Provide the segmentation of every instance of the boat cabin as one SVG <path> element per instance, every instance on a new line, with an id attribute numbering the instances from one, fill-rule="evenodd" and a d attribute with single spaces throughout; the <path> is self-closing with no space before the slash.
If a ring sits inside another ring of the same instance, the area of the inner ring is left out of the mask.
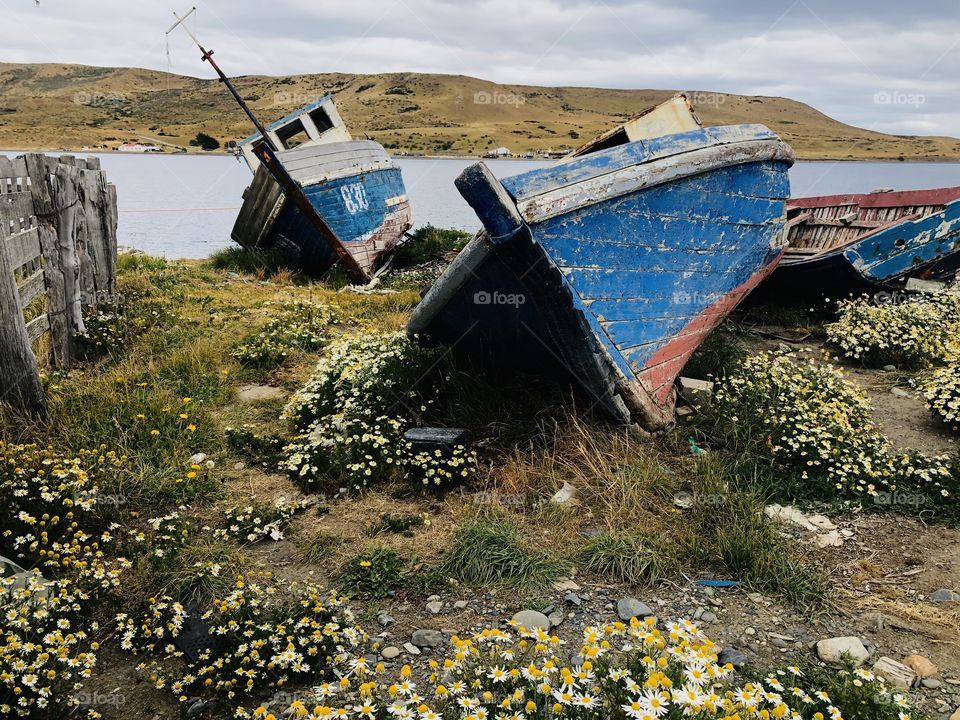
<path id="1" fill-rule="evenodd" d="M 338 111 L 331 95 L 328 94 L 316 102 L 299 109 L 266 126 L 267 135 L 281 151 L 306 146 L 349 141 L 352 139 Z M 256 133 L 239 142 L 239 147 L 251 171 L 255 173 L 261 162 L 253 152 L 263 141 L 260 133 Z"/>

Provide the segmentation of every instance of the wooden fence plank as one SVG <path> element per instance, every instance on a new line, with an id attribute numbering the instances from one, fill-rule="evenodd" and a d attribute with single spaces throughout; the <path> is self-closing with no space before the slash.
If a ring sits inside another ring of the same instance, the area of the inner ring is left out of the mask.
<path id="1" fill-rule="evenodd" d="M 25 308 L 37 297 L 45 291 L 44 270 L 41 268 L 19 283 L 18 288 L 21 309 Z"/>
<path id="2" fill-rule="evenodd" d="M 31 343 L 35 342 L 37 340 L 46 332 L 50 329 L 50 325 L 49 320 L 46 314 L 42 314 L 26 324 L 27 335 Z"/>
<path id="3" fill-rule="evenodd" d="M 39 234 L 36 228 L 20 232 L 9 237 L 5 241 L 9 262 L 12 268 L 16 270 L 39 256 L 41 252 Z"/>
<path id="4" fill-rule="evenodd" d="M 5 245 L 0 243 L 0 316 L 3 320 L 0 324 L 0 402 L 7 403 L 17 411 L 44 419 L 49 417 L 48 407 L 39 375 L 39 370 L 21 310 L 14 274 L 14 269 L 9 260 Z"/>

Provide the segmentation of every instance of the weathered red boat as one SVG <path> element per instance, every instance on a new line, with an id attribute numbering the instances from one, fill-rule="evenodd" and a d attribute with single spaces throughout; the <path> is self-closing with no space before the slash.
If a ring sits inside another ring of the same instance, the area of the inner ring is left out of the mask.
<path id="1" fill-rule="evenodd" d="M 787 207 L 787 250 L 769 282 L 772 288 L 828 292 L 855 291 L 873 286 L 902 287 L 908 279 L 953 280 L 960 263 L 960 186 L 938 189 L 839 195 L 789 199 Z"/>

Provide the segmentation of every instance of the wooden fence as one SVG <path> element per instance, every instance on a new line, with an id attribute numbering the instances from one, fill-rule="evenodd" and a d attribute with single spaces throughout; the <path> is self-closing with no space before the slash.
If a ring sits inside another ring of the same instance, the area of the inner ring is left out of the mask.
<path id="1" fill-rule="evenodd" d="M 78 337 L 84 333 L 83 309 L 116 302 L 117 203 L 115 187 L 107 181 L 97 158 L 80 159 L 67 155 L 56 158 L 29 153 L 14 159 L 0 157 L 0 394 L 0 401 L 19 411 L 43 418 L 48 414 L 33 345 L 43 336 L 49 335 L 49 363 L 56 368 L 66 368 L 82 355 L 82 344 Z M 45 308 L 27 323 L 24 310 L 45 293 Z"/>

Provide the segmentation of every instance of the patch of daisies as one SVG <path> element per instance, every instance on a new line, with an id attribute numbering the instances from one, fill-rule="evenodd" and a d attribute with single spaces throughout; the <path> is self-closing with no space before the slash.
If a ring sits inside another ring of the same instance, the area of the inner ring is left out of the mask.
<path id="1" fill-rule="evenodd" d="M 960 366 L 955 362 L 944 367 L 936 369 L 922 385 L 922 397 L 928 409 L 941 421 L 956 428 L 960 421 Z"/>
<path id="2" fill-rule="evenodd" d="M 396 676 L 358 654 L 340 669 L 339 680 L 297 692 L 287 692 L 281 700 L 235 709 L 235 717 L 262 720 L 288 717 L 321 720 L 356 718 L 363 720 L 648 720 L 763 718 L 842 720 L 848 708 L 851 716 L 891 720 L 908 720 L 911 715 L 910 698 L 889 689 L 883 680 L 866 669 L 840 669 L 829 690 L 814 686 L 799 667 L 789 667 L 744 684 L 736 682 L 732 665 L 718 662 L 718 649 L 693 622 L 683 620 L 665 624 L 651 618 L 586 627 L 573 661 L 560 638 L 542 630 L 485 628 L 467 637 L 452 636 L 450 650 L 443 659 L 427 661 L 422 673 L 405 664 Z"/>
<path id="3" fill-rule="evenodd" d="M 326 328 L 338 322 L 337 316 L 327 305 L 301 300 L 273 303 L 268 306 L 274 316 L 257 332 L 248 336 L 233 350 L 233 356 L 244 366 L 270 370 L 284 363 L 292 351 L 315 351 L 326 345 Z"/>
<path id="4" fill-rule="evenodd" d="M 461 446 L 448 451 L 419 452 L 402 439 L 406 430 L 424 422 L 434 402 L 440 363 L 435 352 L 422 349 L 411 343 L 402 332 L 347 338 L 331 346 L 306 385 L 293 396 L 282 414 L 296 432 L 296 438 L 285 447 L 281 465 L 295 481 L 308 489 L 333 483 L 359 490 L 378 480 L 403 477 L 421 486 L 438 487 L 469 477 L 477 461 L 474 453 Z"/>
<path id="5" fill-rule="evenodd" d="M 821 497 L 878 498 L 883 494 L 902 492 L 919 493 L 932 502 L 951 501 L 959 488 L 953 460 L 947 455 L 932 456 L 894 450 L 871 419 L 871 406 L 863 392 L 845 378 L 842 370 L 830 364 L 779 353 L 761 353 L 745 359 L 738 373 L 724 379 L 719 385 L 715 398 L 715 410 L 731 430 L 753 445 L 754 451 L 772 458 L 775 463 L 798 474 L 805 487 Z"/>
<path id="6" fill-rule="evenodd" d="M 909 302 L 891 304 L 877 304 L 865 296 L 839 301 L 837 307 L 839 316 L 837 321 L 826 326 L 828 339 L 846 357 L 861 361 L 865 366 L 878 367 L 891 364 L 905 370 L 912 370 L 938 366 L 956 356 L 956 342 L 960 335 L 960 296 L 946 293 L 931 293 L 914 296 Z"/>
<path id="7" fill-rule="evenodd" d="M 0 501 L 5 510 L 0 540 L 0 614 L 3 618 L 3 634 L 0 643 L 0 716 L 34 717 L 77 705 L 74 695 L 95 666 L 97 645 L 87 634 L 98 628 L 83 616 L 97 596 L 117 587 L 130 562 L 112 553 L 115 527 L 100 518 L 101 484 L 123 464 L 123 459 L 101 448 L 82 451 L 72 457 L 64 457 L 45 447 L 0 442 Z"/>

